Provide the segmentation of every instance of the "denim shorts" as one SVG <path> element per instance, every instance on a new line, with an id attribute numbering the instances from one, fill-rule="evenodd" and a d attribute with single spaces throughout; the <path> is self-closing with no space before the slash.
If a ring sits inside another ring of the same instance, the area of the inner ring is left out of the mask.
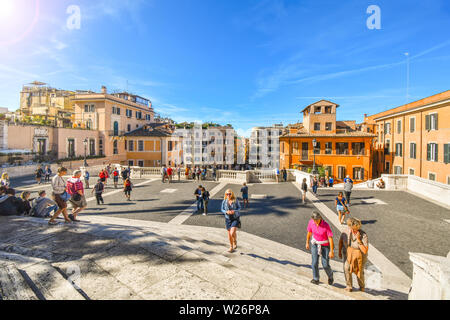
<path id="1" fill-rule="evenodd" d="M 336 211 L 345 211 L 344 207 L 341 205 L 337 205 L 336 209 L 338 210 Z"/>

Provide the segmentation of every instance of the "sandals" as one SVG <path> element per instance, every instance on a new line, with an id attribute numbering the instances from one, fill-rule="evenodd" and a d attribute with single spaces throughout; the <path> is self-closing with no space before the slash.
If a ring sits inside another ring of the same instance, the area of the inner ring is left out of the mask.
<path id="1" fill-rule="evenodd" d="M 237 241 L 234 242 L 233 250 L 236 250 L 237 248 Z"/>
<path id="2" fill-rule="evenodd" d="M 48 225 L 51 226 L 59 225 L 58 224 L 58 222 L 56 221 L 48 221 Z"/>
<path id="3" fill-rule="evenodd" d="M 227 252 L 229 253 L 233 253 L 234 252 L 234 248 L 230 248 Z"/>

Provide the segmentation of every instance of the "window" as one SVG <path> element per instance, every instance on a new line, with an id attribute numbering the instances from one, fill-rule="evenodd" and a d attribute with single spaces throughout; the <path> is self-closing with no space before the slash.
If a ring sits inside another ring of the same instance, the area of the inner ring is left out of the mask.
<path id="1" fill-rule="evenodd" d="M 146 114 L 145 117 L 146 121 L 151 121 L 151 115 L 150 114 Z"/>
<path id="2" fill-rule="evenodd" d="M 426 129 L 427 131 L 434 130 L 438 130 L 438 115 L 437 113 L 433 113 L 435 114 L 426 115 L 425 119 L 426 125 Z"/>
<path id="3" fill-rule="evenodd" d="M 436 181 L 436 174 L 434 173 L 429 173 L 428 176 L 429 180 L 434 181 Z"/>
<path id="4" fill-rule="evenodd" d="M 402 122 L 403 121 L 399 120 L 397 122 L 397 133 L 399 134 L 403 131 L 401 130 L 402 128 Z"/>
<path id="5" fill-rule="evenodd" d="M 384 130 L 385 134 L 390 134 L 391 132 L 391 123 L 385 123 L 385 127 Z"/>
<path id="6" fill-rule="evenodd" d="M 138 142 L 138 151 L 143 152 L 144 150 L 144 141 L 140 140 Z"/>
<path id="7" fill-rule="evenodd" d="M 410 158 L 412 159 L 416 159 L 416 143 L 410 143 Z"/>
<path id="8" fill-rule="evenodd" d="M 99 155 L 102 156 L 104 155 L 103 150 L 103 140 L 101 139 L 99 139 Z"/>
<path id="9" fill-rule="evenodd" d="M 353 179 L 356 180 L 364 180 L 364 168 L 358 167 L 354 167 L 353 170 Z"/>
<path id="10" fill-rule="evenodd" d="M 320 123 L 314 123 L 314 129 L 315 131 L 319 131 L 320 129 Z"/>
<path id="11" fill-rule="evenodd" d="M 427 161 L 432 161 L 437 162 L 438 160 L 438 144 L 434 143 L 431 143 L 427 144 Z"/>
<path id="12" fill-rule="evenodd" d="M 116 120 L 113 125 L 113 134 L 114 136 L 118 136 L 119 134 L 119 124 Z"/>
<path id="13" fill-rule="evenodd" d="M 139 120 L 143 119 L 142 118 L 142 112 L 138 111 L 140 112 L 136 111 L 136 118 Z"/>
<path id="14" fill-rule="evenodd" d="M 173 141 L 168 141 L 168 151 L 170 152 L 174 150 L 174 145 Z"/>
<path id="15" fill-rule="evenodd" d="M 352 143 L 352 154 L 355 155 L 364 155 L 365 151 L 365 143 L 363 142 L 359 142 L 361 143 Z"/>
<path id="16" fill-rule="evenodd" d="M 385 171 L 386 173 L 390 173 L 390 162 L 386 162 L 385 165 Z"/>
<path id="17" fill-rule="evenodd" d="M 113 153 L 114 155 L 118 154 L 118 141 L 116 140 L 114 140 L 113 145 Z"/>
<path id="18" fill-rule="evenodd" d="M 326 106 L 325 109 L 325 113 L 330 114 L 332 113 L 332 106 Z"/>
<path id="19" fill-rule="evenodd" d="M 339 166 L 338 169 L 338 179 L 343 180 L 346 176 L 346 167 L 342 166 Z"/>
<path id="20" fill-rule="evenodd" d="M 411 117 L 410 120 L 410 133 L 416 132 L 415 131 L 415 117 Z"/>
<path id="21" fill-rule="evenodd" d="M 129 123 L 127 126 L 127 131 L 130 132 L 131 130 L 131 126 Z"/>
<path id="22" fill-rule="evenodd" d="M 132 140 L 128 141 L 128 150 L 131 152 L 135 151 L 134 150 L 134 142 L 135 141 Z"/>
<path id="23" fill-rule="evenodd" d="M 67 142 L 67 153 L 69 158 L 74 157 L 75 157 L 75 140 L 73 139 L 68 139 Z"/>
<path id="24" fill-rule="evenodd" d="M 95 139 L 89 139 L 89 153 L 91 156 L 95 156 L 96 152 L 95 154 Z"/>
<path id="25" fill-rule="evenodd" d="M 349 149 L 348 151 L 349 144 L 347 143 L 336 143 L 336 154 L 339 155 L 348 155 L 349 153 Z"/>
<path id="26" fill-rule="evenodd" d="M 446 144 L 444 144 L 444 163 L 446 164 L 450 163 L 450 143 Z"/>
<path id="27" fill-rule="evenodd" d="M 320 114 L 321 112 L 321 107 L 319 106 L 314 108 L 314 113 L 316 114 Z"/>
<path id="28" fill-rule="evenodd" d="M 299 154 L 299 146 L 298 142 L 293 142 L 293 149 L 292 153 L 295 154 Z"/>
<path id="29" fill-rule="evenodd" d="M 113 106 L 112 109 L 112 113 L 118 115 L 120 115 L 120 108 L 119 108 L 115 106 Z"/>
<path id="30" fill-rule="evenodd" d="M 92 129 L 92 120 L 90 119 L 88 119 L 86 123 L 86 128 L 90 130 Z"/>
<path id="31" fill-rule="evenodd" d="M 126 116 L 129 118 L 133 117 L 132 116 L 132 110 L 126 109 Z"/>
<path id="32" fill-rule="evenodd" d="M 132 167 L 133 165 L 134 167 L 134 160 L 129 160 L 128 163 L 128 165 Z"/>
<path id="33" fill-rule="evenodd" d="M 95 112 L 95 105 L 85 105 L 84 108 L 84 112 L 86 113 L 90 113 Z"/>
<path id="34" fill-rule="evenodd" d="M 401 157 L 402 157 L 402 143 L 396 143 L 395 148 L 395 155 Z"/>
<path id="35" fill-rule="evenodd" d="M 409 170 L 409 175 L 413 175 L 414 177 L 415 173 L 415 170 L 411 168 Z"/>
<path id="36" fill-rule="evenodd" d="M 403 171 L 401 166 L 394 166 L 394 174 L 403 174 Z"/>
<path id="37" fill-rule="evenodd" d="M 387 154 L 391 153 L 390 152 L 390 141 L 391 140 L 387 139 L 385 145 L 384 153 Z"/>
<path id="38" fill-rule="evenodd" d="M 303 142 L 302 145 L 302 160 L 308 160 L 308 150 L 309 146 L 308 142 Z"/>
<path id="39" fill-rule="evenodd" d="M 144 167 L 144 161 L 142 160 L 138 160 L 138 166 L 140 167 Z"/>
<path id="40" fill-rule="evenodd" d="M 332 154 L 332 142 L 326 142 L 325 145 L 325 154 Z"/>
<path id="41" fill-rule="evenodd" d="M 320 154 L 320 142 L 316 142 L 316 147 L 314 149 L 314 153 L 316 154 Z"/>
<path id="42" fill-rule="evenodd" d="M 332 123 L 331 122 L 327 122 L 325 128 L 326 131 L 331 131 L 332 129 Z"/>

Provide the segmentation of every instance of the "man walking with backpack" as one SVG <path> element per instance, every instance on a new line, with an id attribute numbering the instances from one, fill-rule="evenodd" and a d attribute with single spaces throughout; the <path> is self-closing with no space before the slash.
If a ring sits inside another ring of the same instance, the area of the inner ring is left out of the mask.
<path id="1" fill-rule="evenodd" d="M 104 192 L 104 185 L 100 178 L 99 180 L 98 178 L 97 184 L 94 187 L 92 191 L 93 194 L 95 191 L 95 196 L 97 201 L 97 205 L 104 204 L 104 201 L 102 197 L 102 193 Z"/>
<path id="2" fill-rule="evenodd" d="M 204 206 L 204 210 L 203 215 L 205 215 L 205 217 L 208 213 L 208 204 L 210 196 L 209 190 L 208 192 L 203 186 L 202 188 L 202 198 Z"/>

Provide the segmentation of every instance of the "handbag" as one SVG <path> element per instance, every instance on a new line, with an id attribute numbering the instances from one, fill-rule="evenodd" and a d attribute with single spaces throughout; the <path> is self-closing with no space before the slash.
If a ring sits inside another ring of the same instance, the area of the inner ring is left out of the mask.
<path id="1" fill-rule="evenodd" d="M 78 193 L 76 193 L 72 195 L 72 200 L 76 202 L 80 201 L 81 199 L 81 195 Z"/>
<path id="2" fill-rule="evenodd" d="M 60 197 L 63 201 L 67 201 L 71 198 L 70 194 L 66 191 L 63 191 L 65 192 L 61 194 Z"/>

